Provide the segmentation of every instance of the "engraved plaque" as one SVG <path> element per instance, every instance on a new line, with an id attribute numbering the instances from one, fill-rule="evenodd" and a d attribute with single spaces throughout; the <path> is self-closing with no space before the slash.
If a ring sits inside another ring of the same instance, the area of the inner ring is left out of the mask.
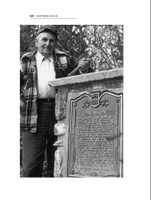
<path id="1" fill-rule="evenodd" d="M 79 96 L 75 99 L 70 99 L 70 110 L 69 131 L 69 141 L 68 164 L 68 176 L 89 177 L 109 177 L 107 176 L 116 177 L 121 176 L 122 147 L 122 94 L 117 94 L 106 91 L 101 94 L 98 92 L 87 94 L 89 93 L 85 93 Z"/>

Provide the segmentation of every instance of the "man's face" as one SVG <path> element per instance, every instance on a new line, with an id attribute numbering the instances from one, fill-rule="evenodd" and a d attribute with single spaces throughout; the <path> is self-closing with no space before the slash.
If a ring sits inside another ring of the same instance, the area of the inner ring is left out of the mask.
<path id="1" fill-rule="evenodd" d="M 55 35 L 49 32 L 44 32 L 40 33 L 37 37 L 35 41 L 36 47 L 37 47 L 39 51 L 42 55 L 48 57 L 46 56 L 51 56 L 55 48 L 56 44 L 56 39 Z"/>

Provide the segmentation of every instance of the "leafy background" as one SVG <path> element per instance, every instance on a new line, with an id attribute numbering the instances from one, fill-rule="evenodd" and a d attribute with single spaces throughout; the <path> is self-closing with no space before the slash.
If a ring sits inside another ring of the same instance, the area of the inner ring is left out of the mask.
<path id="1" fill-rule="evenodd" d="M 86 57 L 92 53 L 97 51 L 97 53 L 92 59 L 91 66 L 89 66 L 93 68 L 93 71 L 97 71 L 106 70 L 123 67 L 123 25 L 55 25 L 58 32 L 58 39 L 57 48 L 64 51 L 78 60 L 83 57 Z M 35 35 L 40 25 L 20 25 L 20 56 L 26 52 L 35 50 L 34 38 L 35 40 Z"/>

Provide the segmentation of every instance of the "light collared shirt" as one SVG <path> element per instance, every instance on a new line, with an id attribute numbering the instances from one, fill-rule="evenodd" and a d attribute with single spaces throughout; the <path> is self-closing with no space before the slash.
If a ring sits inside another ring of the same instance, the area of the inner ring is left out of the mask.
<path id="1" fill-rule="evenodd" d="M 54 68 L 54 61 L 52 56 L 48 58 L 46 58 L 38 51 L 36 55 L 37 68 L 38 74 L 38 97 L 39 99 L 54 98 L 55 96 L 55 88 L 49 86 L 48 83 L 50 81 L 54 80 L 56 76 Z"/>

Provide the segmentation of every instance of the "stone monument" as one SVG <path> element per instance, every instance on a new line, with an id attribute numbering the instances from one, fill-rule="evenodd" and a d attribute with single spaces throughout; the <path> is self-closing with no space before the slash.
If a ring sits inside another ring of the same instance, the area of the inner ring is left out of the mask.
<path id="1" fill-rule="evenodd" d="M 58 91 L 56 97 L 56 106 L 55 111 L 58 122 L 55 126 L 55 135 L 57 135 L 58 139 L 54 145 L 58 147 L 55 153 L 55 159 L 54 176 L 57 177 L 123 177 L 123 69 L 115 69 L 101 72 L 97 72 L 75 76 L 65 78 L 57 79 L 49 83 L 51 87 L 55 87 Z"/>

